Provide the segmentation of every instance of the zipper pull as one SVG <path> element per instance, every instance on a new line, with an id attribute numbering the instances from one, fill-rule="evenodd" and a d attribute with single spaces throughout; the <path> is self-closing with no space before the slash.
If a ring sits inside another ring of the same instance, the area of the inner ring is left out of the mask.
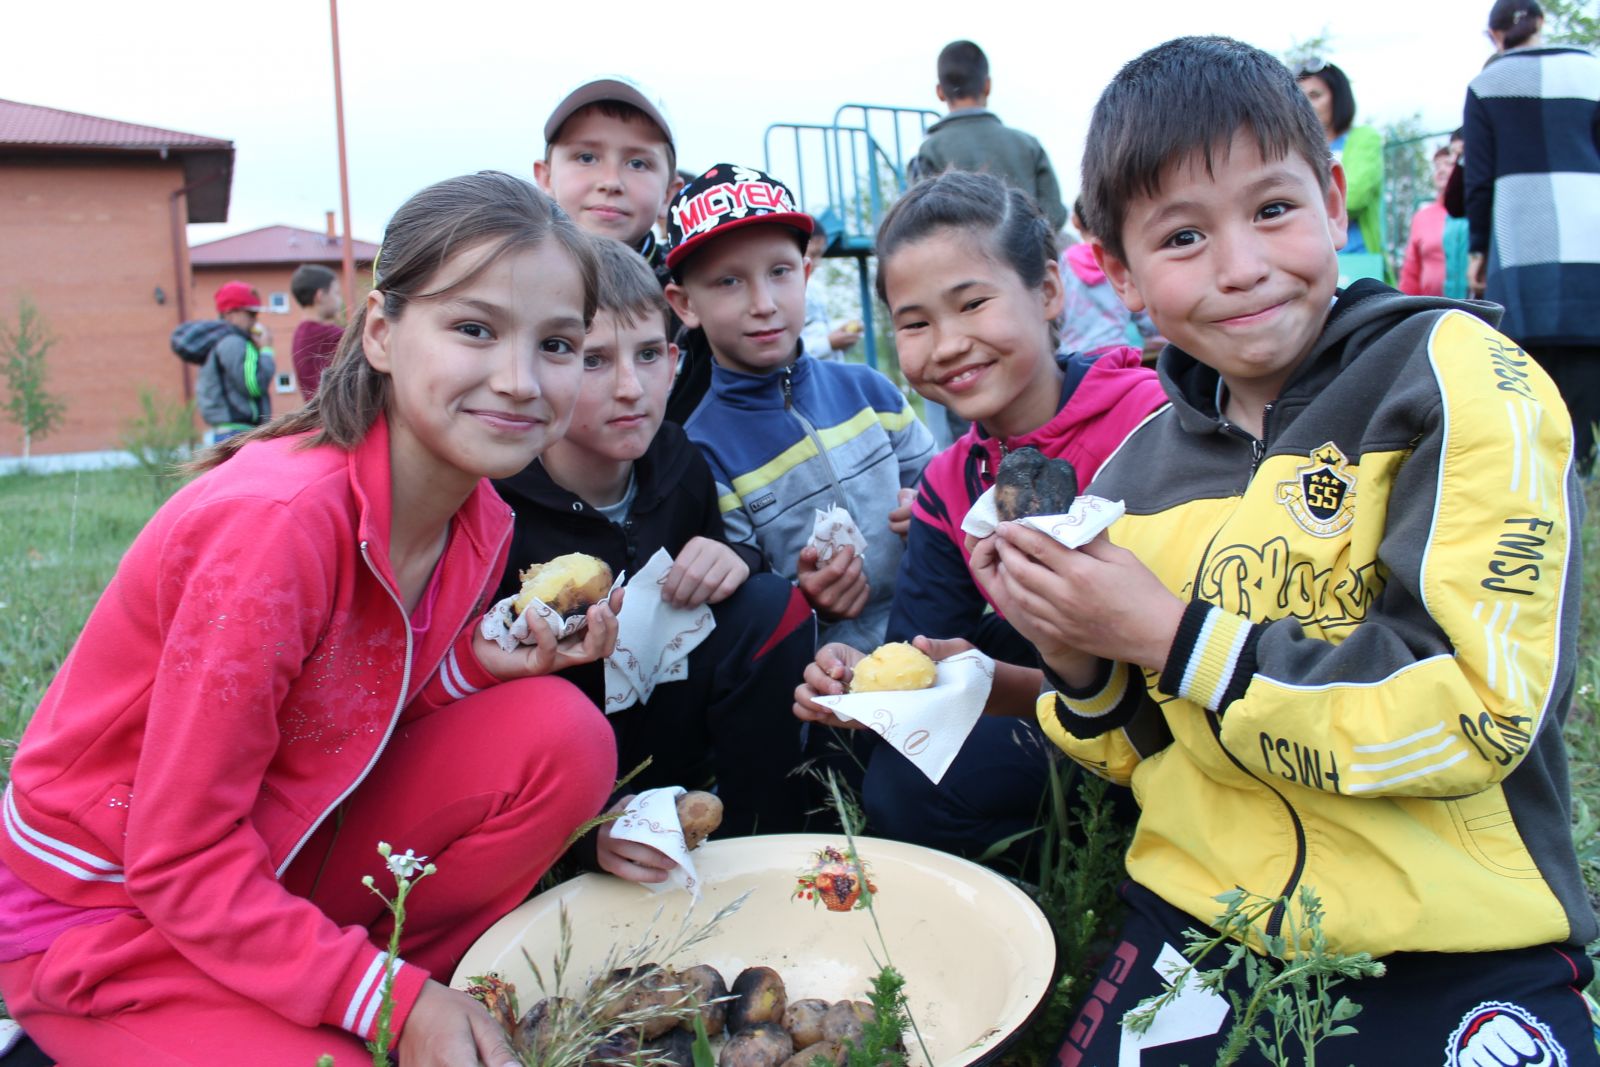
<path id="1" fill-rule="evenodd" d="M 783 371 L 782 388 L 785 410 L 792 409 L 793 405 L 792 398 L 792 366 L 787 368 Z"/>
<path id="2" fill-rule="evenodd" d="M 1258 469 L 1265 456 L 1266 448 L 1264 440 L 1253 438 L 1250 439 L 1253 461 L 1252 466 L 1252 470 Z"/>

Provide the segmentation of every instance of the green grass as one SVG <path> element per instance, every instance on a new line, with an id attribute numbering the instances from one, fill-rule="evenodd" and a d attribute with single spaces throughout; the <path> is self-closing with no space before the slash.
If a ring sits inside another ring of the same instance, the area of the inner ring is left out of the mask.
<path id="1" fill-rule="evenodd" d="M 48 475 L 11 475 L 0 477 L 0 785 L 7 779 L 10 751 L 131 541 L 165 497 L 150 476 L 126 470 Z"/>

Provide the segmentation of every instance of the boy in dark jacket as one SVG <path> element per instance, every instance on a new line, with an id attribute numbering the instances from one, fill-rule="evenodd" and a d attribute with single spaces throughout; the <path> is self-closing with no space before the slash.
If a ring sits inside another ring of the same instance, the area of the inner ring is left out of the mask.
<path id="1" fill-rule="evenodd" d="M 212 443 L 267 422 L 271 417 L 270 387 L 276 371 L 270 333 L 257 319 L 263 307 L 258 291 L 243 281 L 227 282 L 216 291 L 215 303 L 219 316 L 234 328 L 217 342 L 198 374 L 195 399 L 201 416 L 211 427 Z"/>
<path id="2" fill-rule="evenodd" d="M 519 588 L 518 569 L 576 550 L 600 557 L 616 572 L 636 573 L 663 547 L 675 560 L 662 587 L 662 599 L 677 608 L 713 604 L 714 630 L 688 657 L 687 678 L 658 684 L 647 700 L 616 712 L 607 706 L 602 663 L 587 664 L 564 673 L 606 710 L 618 737 L 619 766 L 629 770 L 648 756 L 653 762 L 629 787 L 702 786 L 713 780 L 726 807 L 722 834 L 787 832 L 802 829 L 807 790 L 789 772 L 802 760 L 799 725 L 789 713 L 791 690 L 816 650 L 814 614 L 798 590 L 776 573 L 757 573 L 759 554 L 726 542 L 710 467 L 679 426 L 662 421 L 679 351 L 667 339 L 667 304 L 646 262 L 617 241 L 597 238 L 601 262 L 599 308 L 583 353 L 584 376 L 568 433 L 536 462 L 496 487 L 517 512 L 511 550 L 500 596 Z M 623 878 L 658 881 L 654 851 L 602 834 L 598 843 L 600 865 Z"/>

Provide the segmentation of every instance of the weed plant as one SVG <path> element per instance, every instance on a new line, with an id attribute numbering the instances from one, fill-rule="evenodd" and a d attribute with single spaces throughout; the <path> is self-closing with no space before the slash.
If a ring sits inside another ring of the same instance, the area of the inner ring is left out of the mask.
<path id="1" fill-rule="evenodd" d="M 1368 953 L 1344 954 L 1329 950 L 1322 927 L 1323 908 L 1313 887 L 1303 885 L 1294 897 L 1266 898 L 1237 889 L 1214 898 L 1225 907 L 1211 931 L 1186 930 L 1185 965 L 1166 975 L 1168 990 L 1145 1000 L 1123 1017 L 1123 1025 L 1137 1033 L 1147 1032 L 1160 1011 L 1193 982 L 1230 1002 L 1232 1023 L 1215 1067 L 1228 1067 L 1246 1054 L 1252 1043 L 1273 1067 L 1315 1066 L 1317 1046 L 1327 1040 L 1356 1033 L 1350 1022 L 1362 1008 L 1345 997 L 1334 998 L 1331 990 L 1345 980 L 1382 976 L 1385 967 Z M 1282 933 L 1268 934 L 1264 929 L 1266 917 L 1282 907 L 1284 918 Z M 1243 970 L 1246 992 L 1242 994 L 1226 984 L 1229 976 Z M 1203 971 L 1199 966 L 1220 950 L 1224 962 Z"/>

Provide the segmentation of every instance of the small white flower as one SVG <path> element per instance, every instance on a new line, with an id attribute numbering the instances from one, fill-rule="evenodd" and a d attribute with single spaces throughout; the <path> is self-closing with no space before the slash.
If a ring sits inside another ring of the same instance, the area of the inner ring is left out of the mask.
<path id="1" fill-rule="evenodd" d="M 422 872 L 428 856 L 416 856 L 413 849 L 407 849 L 404 854 L 392 854 L 387 857 L 387 864 L 390 870 L 397 879 L 410 879 Z"/>

